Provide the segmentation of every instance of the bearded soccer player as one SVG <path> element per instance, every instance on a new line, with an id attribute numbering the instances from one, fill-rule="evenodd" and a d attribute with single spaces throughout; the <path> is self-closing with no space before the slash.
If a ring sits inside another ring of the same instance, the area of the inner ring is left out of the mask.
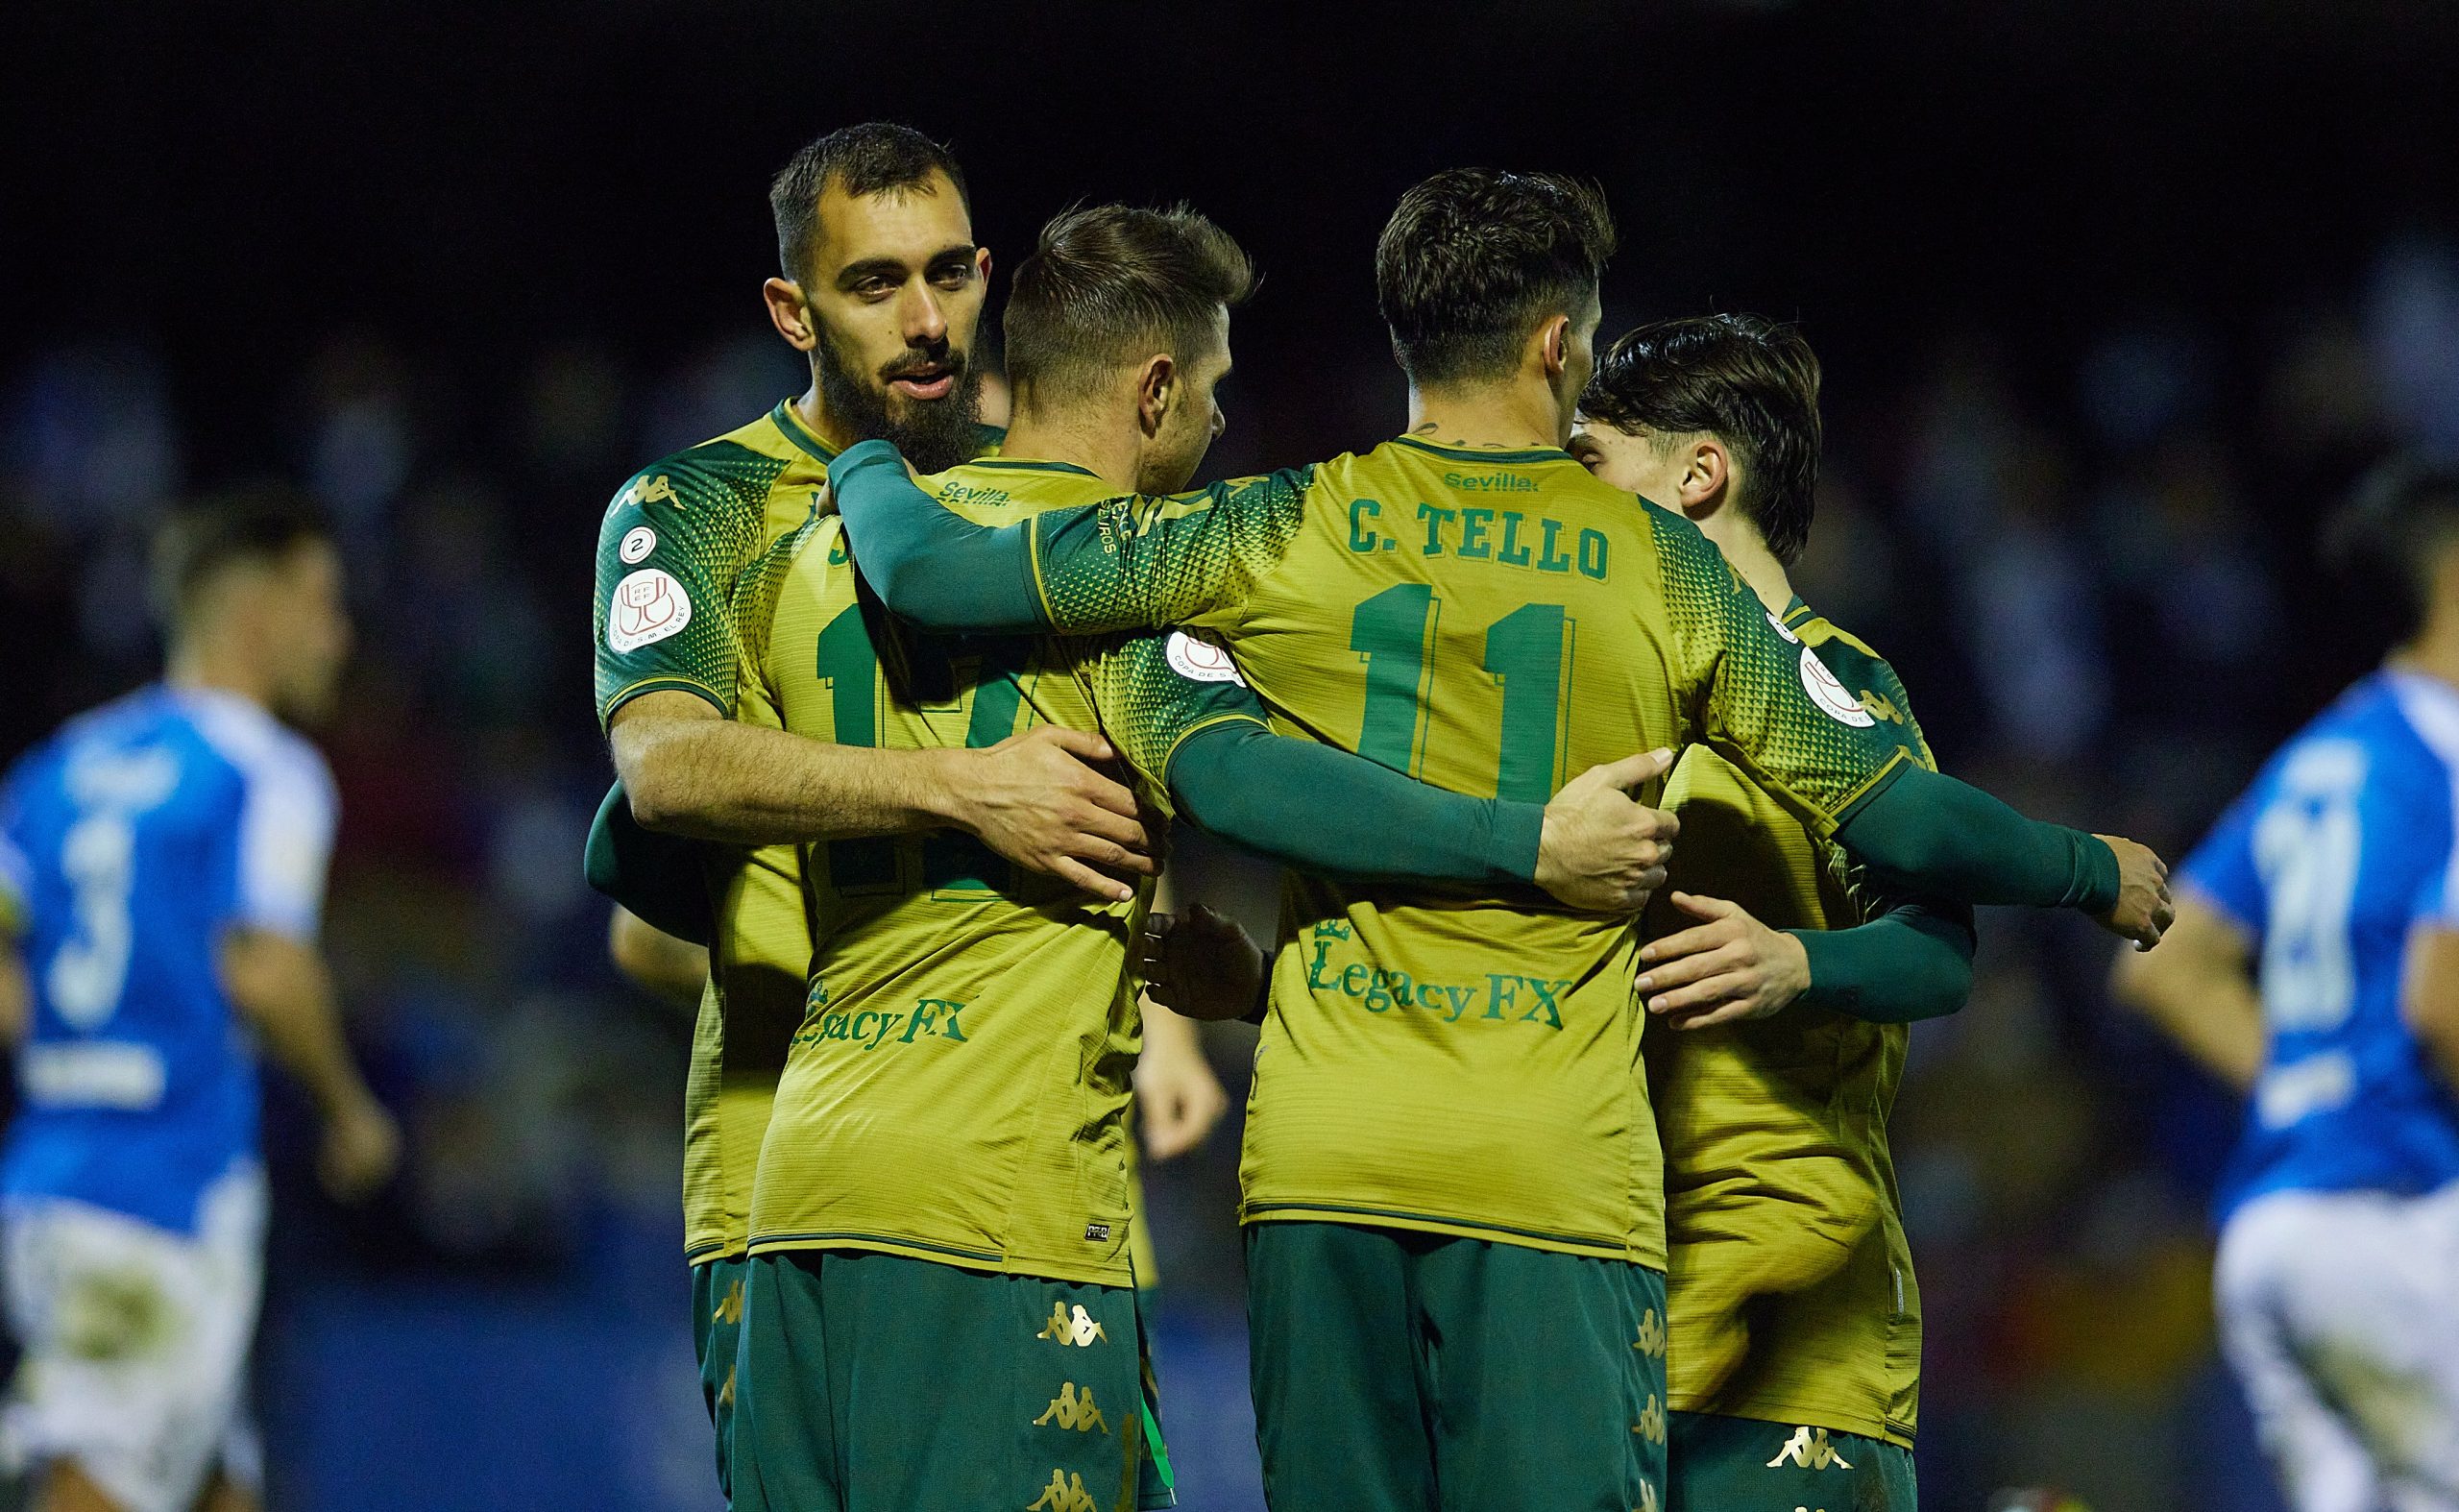
<path id="1" fill-rule="evenodd" d="M 1707 742 L 1786 800 L 1821 837 L 1954 897 L 2082 907 L 2134 939 L 2155 939 L 2168 906 L 2150 852 L 2033 821 L 1918 765 L 1889 734 L 1848 719 L 1803 688 L 1797 652 L 1694 525 L 1595 479 L 1563 450 L 1591 357 L 1612 223 L 1594 188 L 1560 177 L 1454 170 L 1407 192 L 1377 245 L 1377 294 L 1411 391 L 1411 432 L 1365 454 L 1176 497 L 1120 499 L 991 529 L 951 513 L 911 484 L 889 447 L 855 447 L 832 466 L 832 489 L 864 573 L 891 608 L 926 625 L 1086 633 L 1184 624 L 1221 638 L 1284 727 L 1460 791 L 1542 802 L 1563 773 L 1625 751 Z M 1661 1503 L 1664 1438 L 1662 1160 L 1638 1062 L 1637 935 L 1628 922 L 1391 885 L 1303 877 L 1289 883 L 1242 1162 L 1255 1396 L 1267 1494 L 1281 1509 L 1472 1507 L 1632 1508 Z"/>
<path id="2" fill-rule="evenodd" d="M 755 1186 L 735 1447 L 736 1498 L 743 1507 L 1073 1512 L 1170 1503 L 1167 1464 L 1143 1383 L 1125 1169 L 1127 1081 L 1138 1033 L 1131 955 L 1145 900 L 1087 905 L 1061 884 L 1012 870 L 963 836 L 828 842 L 805 867 L 818 941 L 810 1008 L 778 1090 Z M 1576 905 L 1627 912 L 1652 878 L 1658 818 L 1618 792 L 1661 770 L 1662 755 L 1588 772 L 1547 804 L 1459 796 L 1313 742 L 1278 737 L 1219 648 L 1190 638 L 932 637 L 902 633 L 864 597 L 837 519 L 820 518 L 745 574 L 743 622 L 786 727 L 850 744 L 987 744 L 1041 720 L 1100 725 L 1144 778 L 1151 800 L 1232 841 L 1299 866 L 1493 889 L 1541 884 Z M 1196 213 L 1098 207 L 1057 217 L 1016 277 L 1004 329 L 1015 415 L 1004 452 L 931 477 L 940 501 L 988 523 L 1185 483 L 1222 424 L 1213 390 L 1229 369 L 1228 315 L 1252 281 L 1244 253 Z"/>
<path id="3" fill-rule="evenodd" d="M 1668 1483 L 1671 1512 L 1820 1504 L 1911 1512 L 1919 1338 L 1918 1304 L 1886 1132 L 1912 1021 L 1959 1009 L 1970 985 L 1971 911 L 1896 897 L 1876 887 L 1742 768 L 1709 748 L 1686 751 L 1666 789 L 1689 834 L 1668 895 L 1652 909 L 1639 988 L 1657 1022 L 1643 1044 L 1649 1088 L 1665 1153 L 1672 1422 Z M 1888 736 L 1924 768 L 1936 767 L 1892 669 L 1793 595 L 1787 572 L 1808 542 L 1821 442 L 1818 358 L 1798 332 L 1751 315 L 1721 315 L 1643 326 L 1609 346 L 1585 390 L 1570 450 L 1598 478 L 1682 514 L 1715 544 L 1801 649 L 1803 686 L 1843 719 Z"/>
<path id="4" fill-rule="evenodd" d="M 723 1473 L 742 1262 L 753 1171 L 774 1083 L 802 1009 L 810 942 L 791 841 L 956 827 L 1024 866 L 1059 870 L 1108 897 L 1132 890 L 1086 861 L 1132 875 L 1151 870 L 1130 792 L 1085 764 L 1109 754 L 1098 738 L 1054 726 L 986 750 L 863 750 L 794 737 L 737 716 L 738 638 L 729 597 L 744 563 L 808 519 L 827 463 L 848 440 L 883 434 L 945 466 L 980 449 L 970 354 L 990 260 L 973 238 L 962 171 L 945 150 L 907 128 L 876 123 L 841 129 L 806 146 L 778 176 L 770 190 L 782 270 L 764 289 L 775 329 L 810 360 L 812 388 L 731 433 L 643 468 L 616 497 L 601 526 L 597 563 L 596 695 L 621 780 L 591 841 L 594 874 L 614 852 L 646 850 L 622 871 L 663 886 L 624 897 L 648 923 L 713 949 L 687 1094 L 686 1253 L 694 1269 L 694 1330 Z M 664 846 L 629 822 L 715 843 Z"/>

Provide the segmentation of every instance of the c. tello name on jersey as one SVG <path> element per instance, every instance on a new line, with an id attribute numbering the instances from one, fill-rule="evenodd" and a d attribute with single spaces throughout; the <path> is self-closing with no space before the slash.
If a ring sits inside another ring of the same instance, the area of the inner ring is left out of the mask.
<path id="1" fill-rule="evenodd" d="M 1350 510 L 1349 550 L 1360 554 L 1414 549 L 1423 556 L 1492 562 L 1542 573 L 1566 574 L 1575 572 L 1597 582 L 1607 580 L 1610 563 L 1610 541 L 1604 532 L 1592 527 L 1579 528 L 1574 536 L 1563 521 L 1483 505 L 1440 506 L 1422 502 L 1414 507 L 1419 529 L 1411 532 L 1396 523 L 1402 512 L 1371 498 L 1352 500 Z"/>

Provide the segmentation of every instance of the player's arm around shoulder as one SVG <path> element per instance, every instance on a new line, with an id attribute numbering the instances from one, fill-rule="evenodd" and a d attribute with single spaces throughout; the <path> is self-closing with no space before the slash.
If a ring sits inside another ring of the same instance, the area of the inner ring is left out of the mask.
<path id="1" fill-rule="evenodd" d="M 1178 496 L 1123 495 L 1001 526 L 980 525 L 944 507 L 911 476 L 893 446 L 875 440 L 851 447 L 830 465 L 830 490 L 870 585 L 895 613 L 931 628 L 954 630 L 1054 630 L 1074 635 L 1157 628 L 1197 620 L 1232 606 L 1243 585 L 1277 560 L 1296 533 L 1312 470 L 1300 469 L 1222 482 Z"/>
<path id="2" fill-rule="evenodd" d="M 1113 753 L 1100 736 L 1046 725 L 982 749 L 909 749 L 841 744 L 738 719 L 745 694 L 773 695 L 763 681 L 779 666 L 810 661 L 808 645 L 769 646 L 767 617 L 793 572 L 818 564 L 837 535 L 814 524 L 750 562 L 721 601 L 727 605 L 725 703 L 714 702 L 703 687 L 655 687 L 624 695 L 610 711 L 609 746 L 632 817 L 644 829 L 737 844 L 785 843 L 956 828 L 971 832 L 1011 862 L 1063 877 L 1105 899 L 1132 895 L 1126 878 L 1149 874 L 1158 866 L 1131 792 L 1097 767 Z M 738 613 L 752 616 L 749 635 L 733 627 Z"/>

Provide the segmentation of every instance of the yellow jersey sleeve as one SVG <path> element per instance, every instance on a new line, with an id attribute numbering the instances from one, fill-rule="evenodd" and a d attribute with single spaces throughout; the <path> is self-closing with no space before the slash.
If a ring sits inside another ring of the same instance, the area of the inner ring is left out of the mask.
<path id="1" fill-rule="evenodd" d="M 1839 682 L 1811 647 L 1767 611 L 1713 544 L 1688 520 L 1650 504 L 1647 512 L 1662 565 L 1665 605 L 1676 644 L 1675 682 L 1696 735 L 1787 806 L 1821 840 L 1829 839 L 1861 804 L 1887 787 L 1912 754 Z"/>
<path id="2" fill-rule="evenodd" d="M 1310 467 L 1218 483 L 1200 491 L 1173 496 L 1128 496 L 1036 517 L 1030 535 L 1031 571 L 1044 620 L 1060 634 L 1155 629 L 1233 613 L 1251 596 L 1255 581 L 1277 565 L 1300 530 Z"/>

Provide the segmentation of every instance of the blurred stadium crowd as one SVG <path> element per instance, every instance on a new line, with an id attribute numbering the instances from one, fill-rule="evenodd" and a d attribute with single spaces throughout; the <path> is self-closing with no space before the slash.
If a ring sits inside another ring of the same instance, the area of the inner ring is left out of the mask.
<path id="1" fill-rule="evenodd" d="M 343 795 L 329 936 L 359 1051 L 410 1135 L 405 1176 L 372 1211 L 344 1215 L 304 1178 L 298 1110 L 272 1119 L 279 1211 L 263 1378 L 279 1505 L 337 1504 L 441 1449 L 548 1454 L 541 1488 L 588 1474 L 608 1506 L 700 1505 L 707 1451 L 673 1292 L 684 1020 L 617 983 L 605 962 L 605 906 L 582 885 L 576 857 L 608 769 L 587 706 L 589 543 L 608 492 L 639 462 L 724 430 L 803 385 L 798 364 L 746 313 L 743 331 L 654 367 L 586 346 L 540 346 L 514 372 L 445 372 L 374 329 L 331 333 L 260 424 L 342 524 L 361 637 L 340 719 L 324 737 Z M 2318 575 L 2313 526 L 2368 461 L 2401 447 L 2459 457 L 2459 244 L 2416 234 L 2381 244 L 2355 283 L 2215 329 L 2154 316 L 2081 335 L 2076 362 L 1975 327 L 1940 329 L 1830 385 L 1819 529 L 1797 577 L 1806 598 L 1895 661 L 1946 764 L 2043 816 L 2095 816 L 2179 857 L 2267 749 L 2378 651 L 2355 604 Z M 2107 942 L 2080 918 L 1989 918 L 1972 1006 L 1916 1033 L 1894 1134 L 1927 1306 L 1922 1476 L 1933 1506 L 1973 1508 L 2002 1485 L 2061 1484 L 2103 1511 L 2273 1503 L 2238 1404 L 2212 1353 L 2203 1197 L 2235 1131 L 2234 1104 L 2106 1000 Z M 143 603 L 143 542 L 160 509 L 193 484 L 193 397 L 144 341 L 99 335 L 44 350 L 0 381 L 0 619 L 23 651 L 0 717 L 0 756 L 12 756 L 65 716 L 153 675 L 158 652 Z M 1237 1507 L 1235 1475 L 1207 1495 L 1203 1464 L 1252 1455 L 1236 1340 L 1235 1114 L 1205 1152 L 1152 1173 L 1166 1301 L 1163 1364 L 1191 1508 Z M 1189 890 L 1270 923 L 1269 877 L 1198 841 L 1184 847 Z M 1361 450 L 1389 430 L 1396 379 L 1360 373 L 1337 419 Z M 1268 399 L 1214 457 L 1228 472 L 1278 461 Z M 1234 1096 L 1253 1031 L 1224 1025 L 1209 1045 Z M 425 1401 L 378 1434 L 351 1403 Z M 407 1383 L 458 1370 L 459 1397 Z M 578 1450 L 541 1450 L 559 1422 Z M 1608 305 L 1609 333 L 1642 312 Z"/>

